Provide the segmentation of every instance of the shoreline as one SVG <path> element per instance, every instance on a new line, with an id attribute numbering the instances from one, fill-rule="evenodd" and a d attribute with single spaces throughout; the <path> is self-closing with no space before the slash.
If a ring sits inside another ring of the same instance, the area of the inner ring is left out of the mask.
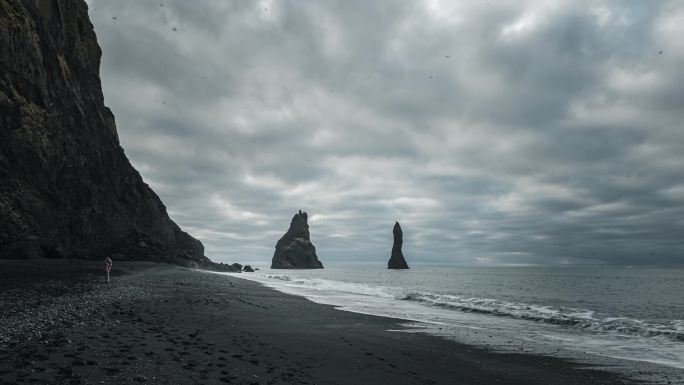
<path id="1" fill-rule="evenodd" d="M 392 281 L 393 275 L 384 275 L 384 270 L 371 273 L 346 267 L 340 273 L 320 274 L 316 271 L 297 270 L 289 272 L 269 269 L 262 266 L 259 272 L 232 276 L 253 281 L 286 294 L 301 296 L 318 304 L 331 305 L 340 310 L 403 320 L 402 325 L 413 331 L 426 333 L 466 345 L 479 347 L 492 352 L 515 353 L 560 358 L 574 363 L 591 365 L 646 384 L 684 384 L 684 368 L 681 359 L 681 345 L 666 334 L 647 337 L 639 332 L 651 332 L 646 328 L 628 330 L 624 333 L 618 330 L 601 331 L 606 324 L 601 321 L 610 321 L 609 325 L 625 327 L 617 317 L 614 322 L 607 318 L 576 319 L 578 324 L 558 322 L 557 315 L 568 308 L 538 305 L 556 312 L 547 318 L 533 318 L 540 313 L 530 303 L 517 303 L 510 299 L 487 302 L 482 310 L 478 301 L 489 301 L 486 293 L 479 299 L 476 293 L 468 292 L 466 297 L 443 295 L 447 289 L 439 286 L 418 287 L 415 279 Z M 514 311 L 527 311 L 533 315 L 529 318 Z M 433 272 L 420 274 L 417 280 L 431 276 Z M 637 327 L 640 320 L 625 319 Z M 590 309 L 582 313 L 576 308 L 577 314 L 594 314 Z"/>
<path id="2" fill-rule="evenodd" d="M 56 383 L 116 383 L 363 384 L 378 383 L 411 384 L 612 384 L 634 383 L 616 374 L 557 358 L 515 353 L 497 353 L 423 333 L 408 332 L 403 320 L 343 311 L 296 296 L 285 294 L 246 279 L 156 264 L 123 263 L 115 264 L 110 285 L 103 283 L 104 275 L 101 268 L 87 275 L 95 265 L 67 263 L 52 281 L 44 268 L 37 278 L 24 277 L 17 289 L 10 289 L 6 282 L 0 288 L 2 295 L 1 310 L 19 306 L 28 299 L 13 296 L 23 291 L 44 292 L 44 300 L 28 304 L 26 314 L 1 313 L 0 326 L 45 318 L 48 324 L 30 324 L 35 334 L 29 342 L 13 341 L 0 347 L 0 383 L 27 383 L 32 381 Z M 4 261 L 0 266 L 6 275 L 11 274 L 12 265 Z M 78 281 L 58 279 L 68 277 L 71 270 L 80 275 Z M 65 324 L 48 322 L 55 319 L 67 320 Z M 52 262 L 26 261 L 36 265 Z M 63 292 L 52 295 L 61 284 Z M 21 267 L 19 262 L 14 268 L 20 273 Z"/>

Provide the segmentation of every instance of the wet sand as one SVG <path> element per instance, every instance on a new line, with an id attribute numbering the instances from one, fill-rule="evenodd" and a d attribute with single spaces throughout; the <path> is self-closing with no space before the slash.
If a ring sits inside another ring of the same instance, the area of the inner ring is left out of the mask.
<path id="1" fill-rule="evenodd" d="M 105 284 L 102 263 L 66 261 L 0 261 L 0 384 L 48 383 L 53 384 L 151 383 L 168 384 L 452 384 L 620 384 L 629 382 L 613 374 L 596 369 L 588 369 L 560 359 L 520 354 L 498 354 L 420 333 L 405 333 L 399 320 L 344 312 L 297 297 L 283 294 L 243 279 L 149 263 L 115 263 L 110 284 Z"/>

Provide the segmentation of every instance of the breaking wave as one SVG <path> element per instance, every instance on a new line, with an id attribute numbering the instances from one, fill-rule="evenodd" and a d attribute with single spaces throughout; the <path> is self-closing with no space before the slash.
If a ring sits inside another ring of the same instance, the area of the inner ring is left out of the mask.
<path id="1" fill-rule="evenodd" d="M 673 320 L 662 322 L 649 321 L 620 317 L 595 317 L 595 311 L 568 307 L 558 307 L 532 304 L 509 302 L 494 299 L 465 297 L 454 295 L 423 292 L 409 292 L 397 288 L 314 278 L 300 278 L 276 274 L 265 274 L 266 279 L 279 281 L 288 286 L 309 290 L 337 292 L 413 302 L 455 311 L 478 313 L 513 318 L 558 325 L 600 333 L 614 333 L 644 337 L 663 336 L 679 342 L 684 342 L 684 320 Z"/>
<path id="2" fill-rule="evenodd" d="M 410 293 L 405 296 L 397 299 L 418 302 L 429 305 L 455 310 L 469 312 L 475 312 L 534 321 L 574 327 L 596 332 L 610 332 L 647 337 L 658 336 L 666 336 L 677 341 L 684 342 L 684 320 L 675 320 L 662 323 L 619 317 L 594 318 L 595 312 L 591 310 L 562 307 L 556 307 L 507 302 L 490 299 L 474 298 L 467 298 L 451 295 L 444 295 L 428 293 Z"/>

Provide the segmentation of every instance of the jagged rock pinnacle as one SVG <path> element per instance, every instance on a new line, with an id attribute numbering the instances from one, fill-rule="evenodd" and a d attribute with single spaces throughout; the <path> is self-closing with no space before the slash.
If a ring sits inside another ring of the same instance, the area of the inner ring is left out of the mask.
<path id="1" fill-rule="evenodd" d="M 400 224 L 396 221 L 393 230 L 394 239 L 393 244 L 391 256 L 390 260 L 388 262 L 388 269 L 409 269 L 408 265 L 403 255 L 402 251 L 403 237 L 403 233 Z"/>
<path id="2" fill-rule="evenodd" d="M 285 235 L 277 242 L 272 261 L 272 269 L 308 269 L 323 268 L 322 264 L 317 258 L 315 247 L 310 241 L 310 237 L 307 213 L 300 210 L 293 217 L 289 228 Z"/>

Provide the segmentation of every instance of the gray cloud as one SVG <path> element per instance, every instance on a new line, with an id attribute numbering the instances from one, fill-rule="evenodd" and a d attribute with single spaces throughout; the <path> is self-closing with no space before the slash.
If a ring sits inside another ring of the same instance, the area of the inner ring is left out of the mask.
<path id="1" fill-rule="evenodd" d="M 121 142 L 133 164 L 164 201 L 173 219 L 204 242 L 208 256 L 219 261 L 267 261 L 296 209 L 308 210 L 313 239 L 324 262 L 385 261 L 389 255 L 392 223 L 398 219 L 404 228 L 407 258 L 414 262 L 469 264 L 684 264 L 684 105 L 684 48 L 679 41 L 684 32 L 684 7 L 679 2 L 557 1 L 450 2 L 437 0 L 404 2 L 381 1 L 271 2 L 88 0 L 91 15 L 103 52 L 101 72 L 106 102 L 115 113 Z"/>

